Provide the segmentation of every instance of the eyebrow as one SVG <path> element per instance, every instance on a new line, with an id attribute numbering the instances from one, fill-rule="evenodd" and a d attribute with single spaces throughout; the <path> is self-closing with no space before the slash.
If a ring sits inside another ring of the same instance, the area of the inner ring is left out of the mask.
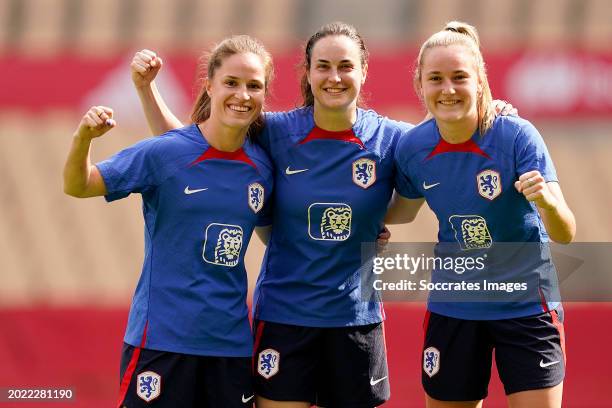
<path id="1" fill-rule="evenodd" d="M 323 59 L 319 59 L 315 62 L 320 63 L 330 63 L 330 61 L 328 60 Z M 340 63 L 353 63 L 355 62 L 349 59 L 344 59 L 339 62 Z"/>
<path id="2" fill-rule="evenodd" d="M 425 74 L 431 75 L 429 74 L 439 74 L 443 72 L 441 71 L 429 71 Z M 467 71 L 463 70 L 456 70 L 451 72 L 454 74 L 459 73 L 467 73 Z"/>
<path id="3" fill-rule="evenodd" d="M 225 79 L 229 79 L 238 80 L 241 78 L 234 76 L 230 75 L 226 75 Z M 249 79 L 248 82 L 254 81 L 263 84 L 263 82 L 257 79 Z"/>

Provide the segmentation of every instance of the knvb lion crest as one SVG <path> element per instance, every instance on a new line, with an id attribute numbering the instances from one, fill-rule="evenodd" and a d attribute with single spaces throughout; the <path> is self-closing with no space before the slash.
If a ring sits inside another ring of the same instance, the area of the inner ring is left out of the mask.
<path id="1" fill-rule="evenodd" d="M 203 259 L 207 262 L 212 264 L 233 267 L 238 264 L 241 252 L 243 241 L 243 232 L 242 227 L 235 225 L 212 223 L 206 228 L 203 255 Z"/>
<path id="2" fill-rule="evenodd" d="M 477 180 L 478 191 L 481 196 L 489 200 L 493 200 L 500 195 L 502 191 L 501 184 L 501 179 L 500 175 L 497 171 L 491 170 L 484 170 L 478 174 L 476 178 Z"/>
<path id="3" fill-rule="evenodd" d="M 248 203 L 250 208 L 257 214 L 263 207 L 264 203 L 264 192 L 265 192 L 264 188 L 261 184 L 257 183 L 253 183 L 248 186 Z"/>
<path id="4" fill-rule="evenodd" d="M 438 373 L 440 366 L 440 353 L 438 349 L 434 347 L 429 347 L 424 350 L 423 363 L 423 369 L 428 376 L 431 377 Z"/>
<path id="5" fill-rule="evenodd" d="M 455 234 L 455 238 L 460 245 L 462 250 L 480 249 L 492 247 L 492 238 L 487 226 L 486 221 L 483 217 L 476 215 L 454 215 L 449 218 L 449 222 L 450 222 Z"/>
<path id="6" fill-rule="evenodd" d="M 351 207 L 343 203 L 314 203 L 309 206 L 308 212 L 309 222 L 309 234 L 312 239 L 319 240 L 344 241 L 350 236 L 351 229 L 352 211 Z"/>
<path id="7" fill-rule="evenodd" d="M 271 378 L 273 376 L 277 373 L 279 369 L 280 355 L 276 350 L 272 349 L 265 349 L 258 354 L 258 361 L 257 370 L 260 375 L 267 379 Z"/>
<path id="8" fill-rule="evenodd" d="M 352 170 L 353 182 L 362 188 L 366 189 L 375 183 L 376 179 L 376 162 L 373 160 L 365 158 L 354 161 L 352 165 Z"/>
<path id="9" fill-rule="evenodd" d="M 142 399 L 147 402 L 151 401 L 159 396 L 161 392 L 161 379 L 160 375 L 152 371 L 146 371 L 141 373 L 137 377 L 137 386 L 136 390 L 138 397 Z"/>

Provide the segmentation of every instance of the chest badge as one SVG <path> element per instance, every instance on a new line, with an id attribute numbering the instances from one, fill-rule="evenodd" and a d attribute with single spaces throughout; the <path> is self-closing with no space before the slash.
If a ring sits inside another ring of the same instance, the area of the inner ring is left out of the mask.
<path id="1" fill-rule="evenodd" d="M 375 183 L 376 179 L 376 161 L 366 158 L 362 158 L 357 160 L 353 162 L 352 167 L 352 178 L 354 183 L 360 187 L 366 189 Z"/>
<path id="2" fill-rule="evenodd" d="M 477 185 L 479 194 L 483 197 L 489 200 L 493 200 L 500 195 L 502 191 L 501 184 L 501 178 L 499 172 L 492 170 L 488 169 L 479 173 L 476 177 Z"/>
<path id="3" fill-rule="evenodd" d="M 248 186 L 248 203 L 250 208 L 256 213 L 260 211 L 264 204 L 264 188 L 261 184 L 257 183 L 253 183 Z"/>
<path id="4" fill-rule="evenodd" d="M 205 239 L 202 256 L 205 262 L 212 264 L 229 267 L 234 267 L 239 263 L 243 240 L 243 231 L 241 227 L 236 225 L 212 223 L 207 226 L 205 233 Z"/>

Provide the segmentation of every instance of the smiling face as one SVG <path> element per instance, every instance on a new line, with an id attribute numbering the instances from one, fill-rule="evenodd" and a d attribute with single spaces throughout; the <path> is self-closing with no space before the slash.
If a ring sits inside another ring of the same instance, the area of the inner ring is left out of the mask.
<path id="1" fill-rule="evenodd" d="M 359 46 L 351 39 L 343 35 L 331 35 L 317 41 L 313 48 L 310 60 L 310 67 L 307 73 L 307 77 L 314 97 L 314 109 L 334 111 L 356 110 L 358 96 L 366 77 L 367 67 L 362 67 Z"/>
<path id="2" fill-rule="evenodd" d="M 265 96 L 265 86 L 266 76 L 264 64 L 260 57 L 252 53 L 238 53 L 224 58 L 220 67 L 216 68 L 214 76 L 207 81 L 206 89 L 211 101 L 211 119 L 218 120 L 225 126 L 235 128 L 248 128 L 257 118 L 261 112 Z"/>
<path id="3" fill-rule="evenodd" d="M 439 125 L 458 127 L 475 128 L 478 123 L 478 117 L 477 104 L 480 85 L 473 54 L 463 45 L 450 45 L 448 46 L 437 46 L 427 50 L 423 58 L 419 88 L 421 96 L 427 108 Z"/>

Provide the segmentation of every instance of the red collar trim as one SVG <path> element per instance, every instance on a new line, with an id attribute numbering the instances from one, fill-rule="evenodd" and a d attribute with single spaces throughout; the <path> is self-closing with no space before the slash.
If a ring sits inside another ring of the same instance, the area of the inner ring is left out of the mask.
<path id="1" fill-rule="evenodd" d="M 188 166 L 192 166 L 209 159 L 219 159 L 226 160 L 241 161 L 255 168 L 257 168 L 255 164 L 251 160 L 241 147 L 240 149 L 233 152 L 228 152 L 220 151 L 211 146 L 209 146 L 207 150 Z"/>
<path id="2" fill-rule="evenodd" d="M 336 140 L 348 142 L 358 144 L 363 150 L 364 146 L 362 141 L 355 135 L 353 129 L 349 129 L 341 131 L 330 131 L 324 130 L 315 126 L 311 131 L 306 138 L 302 140 L 299 144 L 304 144 L 309 142 L 313 140 Z"/>
<path id="3" fill-rule="evenodd" d="M 441 137 L 440 140 L 434 149 L 430 153 L 426 158 L 427 160 L 439 154 L 455 152 L 460 152 L 473 153 L 482 156 L 486 158 L 491 159 L 491 157 L 486 153 L 471 139 L 465 142 L 457 144 L 453 144 L 449 143 Z"/>

